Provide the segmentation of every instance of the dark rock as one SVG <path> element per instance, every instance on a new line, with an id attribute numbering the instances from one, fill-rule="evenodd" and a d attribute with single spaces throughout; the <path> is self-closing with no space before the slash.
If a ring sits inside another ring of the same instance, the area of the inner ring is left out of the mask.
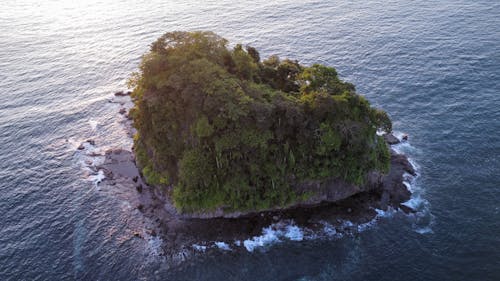
<path id="1" fill-rule="evenodd" d="M 87 155 L 93 157 L 102 156 L 102 154 L 94 152 L 92 152 Z"/>
<path id="2" fill-rule="evenodd" d="M 134 176 L 132 180 L 135 182 L 139 181 L 138 180 L 138 176 L 135 176 L 135 178 Z"/>
<path id="3" fill-rule="evenodd" d="M 123 115 L 124 114 L 126 113 L 126 109 L 125 108 L 121 108 L 119 111 L 119 113 Z"/>
<path id="4" fill-rule="evenodd" d="M 140 184 L 136 186 L 136 190 L 140 193 L 142 193 L 143 188 L 142 184 Z"/>
<path id="5" fill-rule="evenodd" d="M 399 208 L 405 213 L 407 214 L 416 213 L 416 212 L 417 211 L 412 208 L 408 206 L 401 204 L 399 204 Z"/>
<path id="6" fill-rule="evenodd" d="M 95 145 L 95 141 L 93 139 L 89 139 L 87 140 L 86 141 L 86 142 L 93 146 Z"/>
<path id="7" fill-rule="evenodd" d="M 142 235 L 138 232 L 134 232 L 133 235 L 133 237 L 142 238 Z"/>
<path id="8" fill-rule="evenodd" d="M 393 153 L 393 154 L 391 157 L 391 165 L 394 165 L 405 172 L 406 172 L 414 176 L 416 175 L 416 173 L 413 167 L 406 156 L 402 154 L 397 154 Z"/>
<path id="9" fill-rule="evenodd" d="M 122 91 L 118 91 L 117 93 L 116 91 L 114 95 L 117 96 L 127 96 L 131 94 L 131 92 L 129 91 L 126 92 Z"/>
<path id="10" fill-rule="evenodd" d="M 86 148 L 83 146 L 85 145 L 81 144 L 77 147 L 78 150 L 82 150 Z"/>
<path id="11" fill-rule="evenodd" d="M 394 136 L 395 135 L 388 133 L 390 134 L 387 134 L 383 135 L 385 141 L 390 145 L 392 145 L 400 143 L 400 140 Z"/>
<path id="12" fill-rule="evenodd" d="M 403 142 L 404 141 L 408 141 L 409 136 L 406 134 L 405 133 L 402 137 Z"/>
<path id="13" fill-rule="evenodd" d="M 137 207 L 138 210 L 142 212 L 143 212 L 144 206 L 143 204 L 139 204 Z"/>

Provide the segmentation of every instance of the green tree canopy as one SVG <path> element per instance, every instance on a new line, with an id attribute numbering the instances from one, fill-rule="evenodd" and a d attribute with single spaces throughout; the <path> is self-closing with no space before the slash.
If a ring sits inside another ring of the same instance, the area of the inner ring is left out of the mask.
<path id="1" fill-rule="evenodd" d="M 173 199 L 176 206 L 182 212 L 203 211 L 221 208 L 228 210 L 257 210 L 291 204 L 304 199 L 305 194 L 298 193 L 294 187 L 306 180 L 336 177 L 361 185 L 369 170 L 387 171 L 389 167 L 389 155 L 387 145 L 375 134 L 378 129 L 391 130 L 391 123 L 386 113 L 371 107 L 366 99 L 355 93 L 354 86 L 339 79 L 334 68 L 316 64 L 307 67 L 294 61 L 273 56 L 263 61 L 255 47 L 237 45 L 229 50 L 227 40 L 211 32 L 170 32 L 162 36 L 152 44 L 149 52 L 143 57 L 139 72 L 131 76 L 130 83 L 134 88 L 133 95 L 135 106 L 131 112 L 137 132 L 135 139 L 135 150 L 138 162 L 148 183 L 174 187 Z"/>

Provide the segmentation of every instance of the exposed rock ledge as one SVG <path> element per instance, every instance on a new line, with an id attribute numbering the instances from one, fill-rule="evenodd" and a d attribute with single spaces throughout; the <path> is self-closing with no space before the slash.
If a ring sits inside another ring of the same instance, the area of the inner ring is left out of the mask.
<path id="1" fill-rule="evenodd" d="M 107 150 L 105 162 L 98 168 L 103 170 L 106 176 L 104 183 L 124 191 L 130 195 L 128 199 L 133 206 L 154 224 L 146 232 L 154 236 L 158 235 L 163 238 L 163 254 L 169 257 L 175 262 L 184 260 L 186 255 L 192 254 L 193 250 L 191 245 L 205 241 L 229 241 L 244 240 L 260 234 L 263 228 L 279 221 L 293 220 L 297 225 L 316 231 L 321 231 L 324 227 L 323 222 L 327 222 L 338 228 L 337 231 L 351 231 L 340 226 L 344 220 L 348 220 L 356 224 L 368 223 L 378 214 L 374 209 L 386 210 L 390 207 L 401 210 L 407 213 L 414 212 L 409 207 L 400 204 L 410 199 L 410 194 L 403 182 L 404 173 L 415 174 L 414 170 L 405 155 L 398 154 L 391 150 L 391 171 L 386 176 L 373 175 L 370 183 L 360 188 L 350 185 L 338 185 L 334 180 L 323 185 L 313 185 L 313 188 L 325 188 L 335 185 L 339 189 L 335 192 L 326 192 L 311 199 L 309 204 L 283 210 L 278 209 L 256 213 L 249 213 L 244 216 L 234 219 L 238 214 L 231 214 L 233 218 L 189 219 L 176 213 L 165 191 L 146 185 L 141 178 L 135 165 L 133 153 L 128 150 Z"/>
<path id="2" fill-rule="evenodd" d="M 264 210 L 257 212 L 225 212 L 221 209 L 211 212 L 183 214 L 178 214 L 181 218 L 192 219 L 231 218 L 254 216 L 262 212 L 274 212 L 297 208 L 311 208 L 338 202 L 360 193 L 372 193 L 378 197 L 380 201 L 374 200 L 372 207 L 385 210 L 389 206 L 402 209 L 406 212 L 411 210 L 407 207 L 400 204 L 410 199 L 411 193 L 403 183 L 403 175 L 406 173 L 415 176 L 415 171 L 405 155 L 397 153 L 391 149 L 391 167 L 389 173 L 385 175 L 378 172 L 373 172 L 367 175 L 366 180 L 366 184 L 359 186 L 347 183 L 341 179 L 335 178 L 322 181 L 317 180 L 304 182 L 294 188 L 300 194 L 308 192 L 313 195 L 306 200 L 300 203 L 282 208 L 276 208 Z"/>
<path id="3" fill-rule="evenodd" d="M 181 219 L 202 219 L 229 218 L 252 217 L 264 212 L 276 212 L 285 211 L 291 209 L 312 208 L 340 202 L 358 194 L 370 194 L 371 198 L 370 207 L 386 210 L 388 206 L 402 209 L 406 212 L 412 211 L 408 207 L 400 204 L 410 199 L 411 194 L 403 182 L 404 172 L 415 176 L 415 172 L 405 155 L 397 153 L 391 149 L 391 167 L 389 173 L 385 175 L 374 171 L 366 176 L 366 184 L 359 186 L 347 183 L 339 179 L 331 179 L 323 181 L 310 181 L 304 182 L 294 188 L 300 193 L 308 192 L 313 195 L 306 200 L 300 203 L 282 208 L 276 208 L 258 211 L 240 212 L 225 212 L 221 209 L 211 212 L 179 214 L 173 206 L 169 199 L 169 195 L 171 188 L 164 189 L 158 188 L 152 188 L 158 197 L 162 199 L 165 203 L 165 208 L 171 215 Z M 131 152 L 123 150 L 115 150 L 106 152 L 106 158 L 105 162 L 101 167 L 105 172 L 108 178 L 113 178 L 114 175 L 120 175 L 133 180 L 135 187 L 138 192 L 142 192 L 143 188 L 147 186 L 140 176 Z"/>

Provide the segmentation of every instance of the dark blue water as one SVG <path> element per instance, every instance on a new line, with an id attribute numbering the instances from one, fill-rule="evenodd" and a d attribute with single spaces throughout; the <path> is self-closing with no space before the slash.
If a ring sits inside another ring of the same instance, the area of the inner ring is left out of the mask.
<path id="1" fill-rule="evenodd" d="M 3 0 L 0 14 L 0 280 L 403 280 L 500 280 L 500 1 L 253 1 L 249 2 L 217 1 L 149 1 L 143 4 L 132 1 L 17 1 Z M 93 183 L 96 178 L 87 168 L 85 161 L 94 161 L 75 149 L 80 143 L 90 137 L 96 141 L 95 151 L 101 152 L 109 148 L 130 146 L 116 103 L 109 103 L 115 89 L 124 88 L 128 75 L 135 70 L 149 43 L 168 30 L 213 30 L 234 43 L 252 44 L 264 57 L 273 54 L 300 60 L 307 64 L 317 62 L 335 66 L 342 77 L 351 82 L 375 105 L 389 111 L 396 131 L 410 134 L 410 145 L 399 147 L 418 165 L 420 176 L 411 184 L 415 192 L 413 203 L 421 211 L 412 218 L 398 213 L 379 218 L 374 225 L 357 234 L 328 239 L 286 240 L 253 250 L 214 251 L 199 255 L 173 268 L 157 253 L 162 241 L 158 239 L 134 239 L 132 234 L 144 228 L 144 218 L 130 203 L 131 191 Z"/>

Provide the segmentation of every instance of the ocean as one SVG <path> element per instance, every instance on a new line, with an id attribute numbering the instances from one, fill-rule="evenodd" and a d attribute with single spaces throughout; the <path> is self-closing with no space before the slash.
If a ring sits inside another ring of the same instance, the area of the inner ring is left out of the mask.
<path id="1" fill-rule="evenodd" d="M 55 1 L 2 0 L 0 13 L 0 280 L 385 280 L 500 280 L 500 2 L 483 0 L 401 1 L 288 1 L 141 1 L 123 0 Z M 419 211 L 414 216 L 392 211 L 380 213 L 375 221 L 350 234 L 314 235 L 290 223 L 279 229 L 264 228 L 261 235 L 240 242 L 212 241 L 204 246 L 192 245 L 198 253 L 177 266 L 171 266 L 161 254 L 162 238 L 137 239 L 133 234 L 142 231 L 145 219 L 128 201 L 135 191 L 98 184 L 103 175 L 91 170 L 88 164 L 100 161 L 99 157 L 92 158 L 76 148 L 88 139 L 94 140 L 93 152 L 102 152 L 111 148 L 131 148 L 132 140 L 127 136 L 123 117 L 118 112 L 122 105 L 114 99 L 114 91 L 126 89 L 127 78 L 138 66 L 150 43 L 165 32 L 176 30 L 211 30 L 228 39 L 231 44 L 242 43 L 257 47 L 263 58 L 275 54 L 307 64 L 320 63 L 335 67 L 342 79 L 350 82 L 374 105 L 387 111 L 393 120 L 395 133 L 409 135 L 409 142 L 398 146 L 398 150 L 407 154 L 417 168 L 419 176 L 407 184 L 414 193 L 409 204 Z"/>

